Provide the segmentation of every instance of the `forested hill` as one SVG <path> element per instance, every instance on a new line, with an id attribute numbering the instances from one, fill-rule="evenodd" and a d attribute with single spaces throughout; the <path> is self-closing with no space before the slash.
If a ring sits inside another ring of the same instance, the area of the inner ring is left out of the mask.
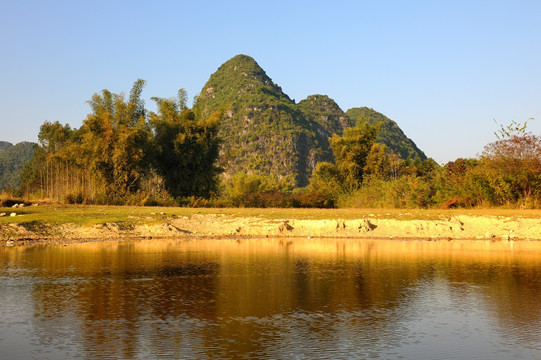
<path id="1" fill-rule="evenodd" d="M 412 140 L 405 135 L 396 122 L 390 119 L 386 116 L 378 112 L 371 108 L 365 107 L 347 109 L 346 115 L 354 121 L 358 125 L 364 122 L 371 124 L 375 124 L 380 123 L 381 125 L 377 141 L 386 145 L 390 150 L 404 159 L 410 158 L 413 159 L 418 158 L 423 161 L 428 157 L 416 145 Z"/>
<path id="2" fill-rule="evenodd" d="M 318 143 L 318 139 L 315 129 L 296 105 L 267 75 L 254 59 L 245 55 L 238 55 L 223 64 L 209 79 L 203 88 L 195 106 L 197 112 L 201 112 L 203 117 L 208 115 L 219 109 L 224 110 L 224 117 L 221 123 L 219 132 L 222 142 L 220 160 L 227 177 L 239 172 L 254 173 L 275 176 L 282 180 L 298 186 L 305 186 L 315 165 L 325 154 L 322 144 Z"/>
<path id="3" fill-rule="evenodd" d="M 31 158 L 34 151 L 34 143 L 28 142 L 21 142 L 17 144 L 7 147 L 2 151 L 0 151 L 0 190 L 9 188 L 15 190 L 19 187 L 20 181 L 20 175 L 25 165 Z M 0 148 L 5 144 L 12 145 L 7 142 L 0 142 Z"/>
<path id="4" fill-rule="evenodd" d="M 0 152 L 1 152 L 7 149 L 12 146 L 14 145 L 9 142 L 4 141 L 0 141 Z"/>
<path id="5" fill-rule="evenodd" d="M 220 160 L 227 178 L 238 172 L 243 172 L 270 175 L 290 182 L 297 186 L 305 186 L 317 163 L 323 161 L 333 161 L 332 152 L 328 139 L 334 134 L 342 135 L 344 129 L 355 125 L 357 118 L 344 113 L 334 100 L 325 95 L 311 95 L 297 104 L 269 77 L 253 58 L 245 55 L 237 55 L 222 65 L 212 74 L 199 95 L 195 108 L 203 117 L 208 116 L 217 110 L 225 111 L 220 127 L 220 136 L 222 140 Z M 387 121 L 382 126 L 382 141 L 394 152 L 405 158 L 409 157 L 425 159 L 425 155 L 405 136 L 396 123 L 384 117 Z"/>
<path id="6" fill-rule="evenodd" d="M 407 138 L 394 121 L 368 108 L 354 108 L 345 113 L 334 100 L 325 95 L 311 95 L 297 104 L 272 80 L 253 58 L 246 55 L 237 55 L 220 66 L 203 87 L 192 109 L 185 107 L 186 93 L 181 89 L 177 99 L 152 98 L 158 106 L 158 113 L 147 112 L 140 97 L 145 81 L 140 79 L 135 82 L 127 102 L 122 94 L 114 94 L 105 89 L 99 94 L 94 94 L 89 103 L 92 111 L 79 129 L 73 129 L 67 124 L 45 122 L 40 129 L 42 158 L 36 160 L 32 173 L 25 173 L 25 191 L 41 191 L 51 198 L 59 199 L 67 197 L 92 201 L 104 194 L 112 201 L 130 193 L 139 191 L 151 169 L 163 177 L 169 192 L 174 196 L 207 195 L 216 189 L 215 177 L 224 169 L 224 181 L 234 180 L 235 174 L 261 175 L 278 181 L 280 188 L 289 189 L 307 186 L 318 162 L 334 162 L 332 138 L 337 145 L 341 136 L 356 133 L 357 139 L 362 131 L 373 134 L 368 144 L 376 138 L 375 127 L 366 126 L 362 129 L 347 130 L 364 121 L 371 123 L 382 122 L 380 139 L 390 150 L 404 158 L 427 158 L 411 140 Z M 30 143 L 13 145 L 0 142 L 0 172 L 0 188 L 17 187 L 21 170 L 30 157 L 33 147 Z M 198 159 L 199 171 L 209 177 L 207 184 L 196 190 L 189 188 L 193 183 L 193 174 L 180 169 L 180 165 L 192 170 L 193 165 L 186 158 Z M 73 181 L 62 183 L 42 180 L 76 174 Z M 375 157 L 376 150 L 385 153 L 385 147 L 373 149 Z M 188 187 L 178 188 L 172 185 L 181 183 Z M 203 162 L 201 152 L 208 155 Z M 58 167 L 48 167 L 53 161 Z M 210 170 L 201 168 L 204 163 Z"/>
<path id="7" fill-rule="evenodd" d="M 301 111 L 305 115 L 306 119 L 321 126 L 329 137 L 334 134 L 342 135 L 344 129 L 355 125 L 355 121 L 353 121 L 348 117 L 334 100 L 325 95 L 312 95 L 299 102 L 298 106 Z"/>
<path id="8" fill-rule="evenodd" d="M 334 100 L 325 95 L 311 95 L 299 102 L 297 106 L 303 114 L 306 120 L 315 132 L 317 143 L 320 147 L 318 153 L 319 153 L 318 162 L 321 161 L 333 162 L 334 160 L 329 140 L 334 134 L 341 136 L 346 128 L 354 126 L 354 122 L 347 116 Z M 310 169 L 313 170 L 316 164 Z"/>

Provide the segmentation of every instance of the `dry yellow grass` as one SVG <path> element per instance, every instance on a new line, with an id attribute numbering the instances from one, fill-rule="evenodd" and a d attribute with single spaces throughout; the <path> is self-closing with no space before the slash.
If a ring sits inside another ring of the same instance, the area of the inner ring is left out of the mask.
<path id="1" fill-rule="evenodd" d="M 189 217 L 195 214 L 207 215 L 211 214 L 238 217 L 256 217 L 266 219 L 288 219 L 311 220 L 338 219 L 356 219 L 368 217 L 382 219 L 417 220 L 434 220 L 462 216 L 508 217 L 517 218 L 541 218 L 541 210 L 526 210 L 491 208 L 485 209 L 453 209 L 449 210 L 431 209 L 320 209 L 265 208 L 199 208 L 163 207 L 109 206 L 74 205 L 43 205 L 39 206 L 29 206 L 21 208 L 0 208 L 0 213 L 6 213 L 6 216 L 0 217 L 0 224 L 34 222 L 42 222 L 54 225 L 70 223 L 80 225 L 88 225 L 117 222 L 138 224 L 159 222 L 166 218 L 175 217 Z M 12 212 L 17 214 L 16 218 L 9 216 Z"/>

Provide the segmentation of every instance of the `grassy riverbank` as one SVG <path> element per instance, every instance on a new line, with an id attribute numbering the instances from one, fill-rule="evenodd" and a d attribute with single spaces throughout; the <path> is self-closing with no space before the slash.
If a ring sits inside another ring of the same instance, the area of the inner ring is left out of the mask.
<path id="1" fill-rule="evenodd" d="M 367 238 L 417 238 L 440 239 L 476 238 L 541 240 L 541 210 L 478 209 L 436 210 L 406 209 L 311 209 L 191 208 L 110 206 L 43 205 L 18 208 L 0 208 L 0 213 L 7 214 L 0 218 L 0 241 L 28 242 L 40 241 L 124 238 L 208 236 L 309 236 Z"/>

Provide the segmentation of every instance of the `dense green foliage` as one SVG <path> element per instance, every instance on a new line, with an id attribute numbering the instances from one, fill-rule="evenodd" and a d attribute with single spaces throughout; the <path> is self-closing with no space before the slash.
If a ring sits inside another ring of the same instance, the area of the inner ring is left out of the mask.
<path id="1" fill-rule="evenodd" d="M 331 139 L 331 146 L 333 150 L 337 168 L 345 187 L 349 189 L 355 189 L 362 183 L 368 158 L 375 143 L 379 130 L 379 126 L 374 126 L 364 123 L 359 126 L 352 128 L 347 128 L 344 132 L 343 136 L 334 135 Z"/>
<path id="2" fill-rule="evenodd" d="M 251 57 L 239 55 L 226 62 L 212 75 L 191 109 L 186 106 L 186 92 L 180 89 L 177 98 L 152 98 L 158 107 L 155 113 L 146 110 L 141 95 L 145 83 L 142 79 L 135 82 L 127 101 L 122 94 L 114 94 L 106 90 L 93 95 L 89 103 L 91 111 L 78 130 L 59 123 L 46 122 L 41 126 L 38 146 L 0 143 L 0 175 L 8 173 L 12 177 L 0 184 L 16 187 L 16 174 L 33 152 L 31 159 L 22 170 L 21 194 L 65 202 L 123 204 L 264 207 L 433 207 L 482 206 L 541 207 L 541 138 L 526 131 L 526 124 L 513 123 L 496 131 L 497 141 L 487 145 L 478 159 L 458 159 L 441 166 L 426 157 L 392 120 L 369 108 L 354 108 L 345 113 L 326 95 L 312 95 L 296 105 L 266 74 Z"/>
<path id="3" fill-rule="evenodd" d="M 309 122 L 313 124 L 320 135 L 326 140 L 334 134 L 342 135 L 345 129 L 355 125 L 355 121 L 351 120 L 342 110 L 334 100 L 325 95 L 311 95 L 298 103 L 298 107 Z"/>
<path id="4" fill-rule="evenodd" d="M 105 194 L 114 197 L 121 197 L 136 192 L 148 166 L 147 154 L 151 139 L 151 133 L 145 117 L 144 105 L 140 97 L 145 81 L 139 80 L 134 83 L 128 102 L 126 102 L 123 95 L 112 94 L 107 90 L 103 90 L 101 95 L 95 94 L 89 102 L 92 112 L 88 115 L 79 132 L 80 139 L 80 148 L 86 167 L 94 177 L 95 184 L 100 187 Z M 89 194 L 83 197 L 93 196 Z"/>
<path id="5" fill-rule="evenodd" d="M 295 104 L 266 74 L 252 58 L 244 55 L 238 55 L 225 63 L 213 74 L 203 88 L 195 106 L 196 111 L 203 116 L 207 116 L 220 109 L 224 114 L 224 118 L 220 126 L 219 135 L 223 141 L 221 151 L 221 164 L 225 169 L 226 176 L 230 177 L 237 172 L 245 172 L 253 174 L 270 175 L 290 182 L 297 185 L 306 185 L 311 170 L 309 166 L 310 149 L 314 148 L 315 133 Z"/>
<path id="6" fill-rule="evenodd" d="M 482 155 L 482 160 L 486 168 L 488 184 L 495 190 L 493 195 L 496 202 L 501 203 L 511 202 L 509 203 L 523 202 L 525 206 L 529 207 L 538 206 L 541 199 L 541 137 L 530 134 L 523 135 L 511 135 L 507 138 L 501 139 L 486 146 Z"/>
<path id="7" fill-rule="evenodd" d="M 338 198 L 337 203 L 341 206 L 366 207 L 398 207 L 402 208 L 431 207 L 443 207 L 502 206 L 528 208 L 541 208 L 541 137 L 525 132 L 520 133 L 510 133 L 496 141 L 486 145 L 482 156 L 478 159 L 458 159 L 440 167 L 432 160 L 401 160 L 389 153 L 383 172 L 379 175 L 371 174 L 364 177 L 361 186 L 351 192 L 343 188 L 334 196 Z"/>
<path id="8" fill-rule="evenodd" d="M 254 59 L 245 55 L 238 55 L 223 64 L 210 78 L 203 88 L 195 106 L 195 111 L 206 117 L 218 110 L 222 110 L 225 116 L 220 126 L 219 135 L 223 140 L 220 159 L 220 164 L 225 170 L 226 179 L 239 172 L 286 179 L 294 186 L 307 186 L 310 175 L 320 161 L 333 162 L 334 160 L 329 140 L 335 134 L 342 135 L 345 129 L 353 126 L 357 120 L 347 116 L 334 101 L 325 95 L 311 95 L 297 104 L 286 95 L 279 86 L 272 81 Z M 382 125 L 384 134 L 395 143 L 403 142 L 410 146 L 416 146 L 403 134 L 395 123 L 388 119 Z M 416 151 L 406 154 L 399 152 L 404 159 L 409 156 L 427 158 L 415 147 Z M 390 150 L 394 151 L 393 147 L 389 146 Z"/>
<path id="9" fill-rule="evenodd" d="M 200 120 L 192 110 L 186 108 L 183 92 L 181 90 L 177 101 L 170 99 L 155 99 L 158 106 L 158 114 L 151 113 L 150 121 L 154 131 L 155 150 L 154 155 L 154 164 L 158 174 L 163 177 L 165 188 L 173 197 L 185 197 L 189 196 L 210 197 L 216 190 L 218 182 L 217 176 L 223 171 L 216 165 L 219 149 L 219 143 L 217 139 L 218 125 L 222 115 L 219 111 L 213 114 L 206 120 Z"/>
<path id="10" fill-rule="evenodd" d="M 24 166 L 31 158 L 33 154 L 35 144 L 28 142 L 21 142 L 15 145 L 12 145 L 8 142 L 0 142 L 4 150 L 0 152 L 0 190 L 10 189 L 14 190 L 18 189 L 20 182 L 20 176 Z"/>
<path id="11" fill-rule="evenodd" d="M 217 186 L 217 175 L 220 169 L 214 165 L 218 152 L 218 140 L 215 134 L 220 115 L 215 113 L 209 120 L 200 120 L 190 109 L 180 108 L 171 100 L 158 98 L 158 114 L 148 114 L 141 97 L 145 81 L 139 80 L 134 83 L 128 102 L 122 94 L 114 94 L 106 90 L 94 95 L 89 102 L 91 110 L 80 129 L 73 129 L 67 124 L 45 122 L 40 129 L 38 146 L 31 163 L 25 168 L 22 178 L 21 192 L 59 201 L 87 203 L 137 204 L 156 203 L 160 198 L 164 203 L 169 197 L 198 196 L 208 197 Z"/>
<path id="12" fill-rule="evenodd" d="M 238 207 L 260 207 L 264 208 L 269 207 L 308 207 L 329 208 L 334 207 L 334 203 L 332 199 L 328 199 L 322 191 L 310 189 L 293 189 L 290 184 L 284 181 L 277 181 L 275 177 L 265 176 L 254 174 L 237 173 L 229 180 L 224 184 L 225 188 L 223 194 L 220 205 L 224 205 Z"/>
<path id="13" fill-rule="evenodd" d="M 14 145 L 9 142 L 4 141 L 0 141 L 0 152 L 1 152 L 13 146 Z"/>
<path id="14" fill-rule="evenodd" d="M 324 161 L 334 162 L 329 139 L 334 135 L 342 135 L 344 130 L 354 125 L 354 123 L 342 110 L 334 100 L 325 95 L 312 95 L 298 103 L 298 107 L 316 134 L 316 143 L 319 147 L 317 150 L 317 156 L 314 158 L 310 168 L 313 171 L 319 162 Z"/>
<path id="15" fill-rule="evenodd" d="M 385 144 L 388 150 L 398 155 L 404 160 L 409 158 L 413 159 L 418 158 L 424 161 L 427 157 L 416 145 L 412 140 L 407 137 L 394 121 L 382 114 L 368 107 L 361 107 L 347 110 L 346 115 L 348 116 L 358 124 L 366 123 L 374 125 L 376 124 L 380 124 L 380 131 L 377 140 L 380 143 Z"/>

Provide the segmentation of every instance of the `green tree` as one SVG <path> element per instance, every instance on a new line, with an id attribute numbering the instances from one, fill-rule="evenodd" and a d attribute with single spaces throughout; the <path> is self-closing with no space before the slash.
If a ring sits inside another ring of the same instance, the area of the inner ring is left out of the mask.
<path id="1" fill-rule="evenodd" d="M 164 179 L 165 187 L 170 194 L 176 197 L 194 196 L 209 197 L 217 189 L 218 177 L 222 170 L 216 163 L 219 153 L 218 126 L 222 116 L 220 112 L 216 112 L 206 119 L 199 118 L 194 111 L 187 109 L 185 90 L 180 90 L 177 99 L 152 98 L 157 102 L 158 113 L 151 113 L 151 123 L 154 133 L 154 165 L 157 171 Z"/>
<path id="2" fill-rule="evenodd" d="M 365 179 L 368 176 L 381 179 L 387 179 L 390 172 L 389 167 L 389 158 L 387 154 L 387 149 L 386 145 L 378 143 L 374 143 L 371 148 L 366 158 L 366 163 L 363 169 Z"/>
<path id="3" fill-rule="evenodd" d="M 432 179 L 437 173 L 440 169 L 441 167 L 436 162 L 436 161 L 431 158 L 428 158 L 424 160 L 417 166 L 417 176 L 424 177 L 428 179 Z"/>
<path id="4" fill-rule="evenodd" d="M 317 164 L 310 180 L 309 190 L 319 192 L 323 196 L 325 203 L 325 207 L 334 207 L 337 202 L 340 195 L 343 191 L 344 181 L 336 165 L 329 162 L 321 162 Z"/>
<path id="5" fill-rule="evenodd" d="M 368 107 L 362 107 L 360 108 L 352 108 L 346 111 L 346 115 L 356 122 L 357 125 L 365 122 L 373 125 L 376 124 L 380 124 L 380 130 L 377 137 L 377 142 L 386 145 L 389 151 L 394 153 L 403 159 L 411 158 L 412 159 L 418 158 L 422 160 L 426 159 L 426 155 L 417 146 L 411 139 L 407 137 L 397 123 L 386 116 Z"/>
<path id="6" fill-rule="evenodd" d="M 9 147 L 5 150 L 0 152 L 0 190 L 8 189 L 15 190 L 19 188 L 20 182 L 20 176 L 24 166 L 32 157 L 36 144 L 28 142 L 22 142 Z"/>
<path id="7" fill-rule="evenodd" d="M 120 197 L 136 192 L 139 188 L 140 182 L 148 169 L 148 153 L 152 136 L 151 130 L 146 120 L 146 113 L 141 95 L 145 82 L 139 79 L 133 85 L 128 103 L 124 99 L 124 94 L 114 94 L 107 90 L 103 90 L 101 94 L 95 94 L 89 102 L 92 112 L 88 115 L 81 128 L 83 156 L 90 171 L 94 174 L 98 192 L 103 192 L 109 196 Z"/>
<path id="8" fill-rule="evenodd" d="M 437 168 L 422 177 L 429 181 L 431 186 L 435 190 L 432 198 L 434 203 L 446 208 L 453 207 L 468 207 L 482 205 L 489 205 L 492 201 L 492 190 L 488 183 L 485 169 L 482 162 L 477 159 L 467 159 L 459 158 L 454 161 L 450 161 L 441 168 Z"/>
<path id="9" fill-rule="evenodd" d="M 60 201 L 71 189 L 71 178 L 74 174 L 74 152 L 71 150 L 75 131 L 67 124 L 63 125 L 58 122 L 53 123 L 46 121 L 40 128 L 38 138 L 39 142 L 30 165 L 24 170 L 22 178 L 22 191 L 28 193 L 33 189 L 38 192 L 40 196 Z"/>
<path id="10" fill-rule="evenodd" d="M 541 195 L 541 137 L 531 134 L 518 135 L 510 133 L 509 137 L 498 140 L 485 146 L 481 159 L 486 167 L 487 172 L 487 176 L 501 203 L 523 203 L 524 206 L 531 207 L 536 207 L 540 205 Z"/>
<path id="11" fill-rule="evenodd" d="M 350 189 L 357 188 L 362 182 L 366 164 L 367 164 L 367 158 L 376 140 L 379 129 L 379 125 L 372 125 L 363 123 L 358 126 L 353 128 L 346 128 L 344 132 L 343 136 L 333 135 L 330 140 L 337 167 L 344 181 L 345 186 Z"/>

